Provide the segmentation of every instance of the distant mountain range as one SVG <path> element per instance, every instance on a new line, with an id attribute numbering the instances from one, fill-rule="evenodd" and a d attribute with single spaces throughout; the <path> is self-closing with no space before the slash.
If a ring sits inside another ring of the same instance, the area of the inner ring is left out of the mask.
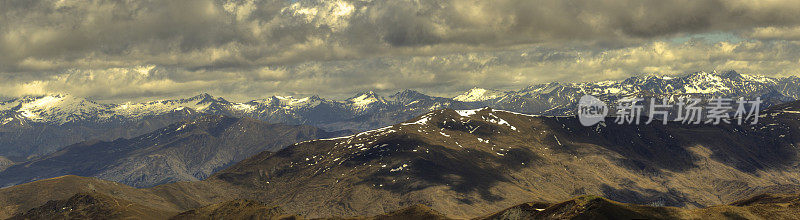
<path id="1" fill-rule="evenodd" d="M 745 216 L 790 216 L 796 213 L 797 196 L 764 196 L 741 200 L 765 192 L 797 193 L 800 188 L 797 144 L 800 140 L 800 101 L 771 106 L 762 112 L 763 117 L 757 125 L 687 125 L 678 123 L 639 125 L 623 125 L 604 123 L 588 127 L 581 126 L 575 117 L 535 116 L 488 108 L 468 110 L 436 110 L 397 124 L 348 136 L 295 143 L 276 152 L 262 152 L 217 172 L 202 181 L 170 183 L 141 189 L 93 178 L 71 176 L 42 180 L 0 189 L 0 219 L 20 212 L 34 216 L 53 211 L 52 207 L 74 207 L 78 210 L 96 210 L 89 201 L 100 201 L 102 206 L 130 214 L 140 209 L 160 213 L 164 218 L 192 209 L 195 217 L 219 210 L 237 209 L 233 204 L 251 204 L 253 208 L 275 214 L 288 213 L 310 218 L 342 216 L 374 216 L 396 210 L 462 219 L 486 216 L 492 220 L 516 215 L 577 217 L 608 216 L 619 218 L 659 218 L 717 216 L 732 218 Z M 595 197 L 577 197 L 583 195 L 599 195 L 614 201 L 638 204 L 632 205 L 622 204 Z M 690 210 L 664 207 L 699 208 L 724 204 L 732 205 Z M 118 206 L 103 196 L 120 199 L 120 204 L 135 204 Z M 421 203 L 435 212 L 420 208 L 404 209 Z M 172 127 L 152 135 L 174 132 L 180 127 Z M 278 205 L 282 212 L 271 209 Z M 543 203 L 524 205 L 533 201 Z"/>
<path id="2" fill-rule="evenodd" d="M 257 153 L 277 151 L 290 144 L 313 139 L 329 138 L 351 134 L 347 132 L 328 132 L 311 126 L 301 125 L 270 124 L 263 121 L 247 118 L 237 118 L 215 115 L 206 115 L 194 119 L 183 121 L 131 139 L 119 139 L 107 142 L 103 141 L 84 142 L 68 146 L 56 152 L 22 163 L 9 167 L 4 171 L 0 170 L 0 187 L 4 187 L 37 180 L 67 175 L 76 175 L 101 178 L 137 187 L 147 187 L 179 181 L 193 181 L 205 179 L 213 173 Z"/>
<path id="3" fill-rule="evenodd" d="M 760 97 L 766 101 L 765 106 L 798 99 L 800 95 L 800 77 L 774 78 L 748 75 L 730 72 L 700 72 L 678 77 L 654 76 L 638 76 L 619 81 L 590 82 L 586 83 L 551 83 L 534 85 L 515 91 L 503 91 L 475 88 L 453 98 L 435 97 L 410 90 L 402 91 L 387 97 L 371 92 L 361 93 L 342 101 L 325 99 L 318 96 L 299 98 L 276 96 L 244 102 L 232 102 L 220 97 L 203 94 L 185 99 L 155 101 L 142 103 L 102 104 L 83 98 L 67 95 L 58 95 L 16 98 L 0 103 L 0 155 L 16 161 L 24 161 L 31 157 L 52 152 L 64 146 L 86 140 L 95 139 L 110 141 L 120 137 L 131 138 L 181 120 L 207 114 L 254 118 L 272 123 L 302 124 L 316 126 L 329 131 L 344 130 L 363 131 L 397 123 L 436 109 L 470 109 L 488 106 L 492 108 L 539 115 L 572 115 L 578 98 L 584 94 L 592 94 L 606 101 L 613 102 L 623 97 L 638 96 L 670 97 L 687 95 L 708 97 L 712 96 L 753 98 Z"/>

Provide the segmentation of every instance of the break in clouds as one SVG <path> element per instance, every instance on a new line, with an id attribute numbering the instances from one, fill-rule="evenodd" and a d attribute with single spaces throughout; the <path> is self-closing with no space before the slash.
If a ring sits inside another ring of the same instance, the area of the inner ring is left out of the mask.
<path id="1" fill-rule="evenodd" d="M 531 84 L 554 81 L 589 81 L 619 79 L 640 74 L 680 74 L 688 72 L 735 69 L 739 72 L 775 76 L 796 75 L 800 69 L 800 5 L 790 0 L 747 1 L 743 0 L 605 0 L 574 0 L 570 1 L 506 0 L 480 1 L 456 0 L 293 1 L 289 0 L 241 1 L 170 0 L 166 1 L 67 1 L 5 0 L 0 6 L 0 96 L 12 96 L 66 93 L 109 100 L 180 96 L 206 92 L 236 99 L 258 98 L 275 94 L 290 95 L 318 94 L 329 97 L 338 97 L 365 90 L 390 91 L 409 88 L 447 96 L 474 86 L 492 88 L 516 88 Z"/>

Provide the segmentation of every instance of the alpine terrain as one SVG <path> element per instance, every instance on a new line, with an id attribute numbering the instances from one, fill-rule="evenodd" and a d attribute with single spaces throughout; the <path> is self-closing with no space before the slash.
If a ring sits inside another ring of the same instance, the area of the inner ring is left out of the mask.
<path id="1" fill-rule="evenodd" d="M 752 100 L 758 97 L 764 100 L 762 107 L 798 99 L 800 95 L 800 78 L 794 77 L 778 78 L 741 74 L 734 71 L 705 73 L 699 72 L 677 77 L 648 75 L 631 77 L 625 80 L 581 83 L 551 83 L 532 85 L 516 91 L 503 91 L 475 88 L 453 98 L 433 97 L 411 90 L 403 90 L 385 98 L 372 91 L 358 94 L 345 100 L 330 100 L 315 96 L 298 98 L 282 96 L 276 96 L 244 102 L 233 102 L 206 94 L 184 99 L 164 100 L 139 103 L 103 104 L 71 95 L 58 95 L 16 98 L 0 103 L 0 155 L 15 162 L 21 162 L 56 151 L 68 145 L 89 140 L 111 141 L 120 138 L 132 138 L 185 119 L 189 119 L 208 114 L 241 117 L 249 117 L 273 123 L 302 124 L 316 126 L 328 131 L 347 130 L 363 131 L 395 124 L 436 109 L 473 109 L 487 106 L 496 109 L 531 114 L 557 116 L 573 116 L 577 101 L 583 94 L 591 94 L 613 105 L 618 100 L 628 97 L 655 97 L 659 98 L 696 97 L 707 99 L 712 97 L 743 98 Z"/>
<path id="2" fill-rule="evenodd" d="M 770 216 L 763 210 L 782 209 L 783 205 L 757 205 L 763 203 L 793 204 L 794 199 L 763 199 L 738 205 L 745 208 L 711 208 L 715 205 L 731 204 L 760 194 L 774 192 L 789 193 L 798 192 L 798 131 L 800 120 L 800 101 L 773 106 L 763 111 L 761 121 L 754 125 L 686 125 L 678 123 L 639 125 L 618 125 L 609 121 L 590 127 L 582 127 L 574 117 L 535 116 L 488 108 L 468 110 L 436 110 L 402 123 L 349 136 L 296 143 L 273 153 L 265 151 L 215 173 L 203 181 L 173 183 L 137 190 L 120 184 L 72 176 L 44 180 L 0 189 L 5 215 L 9 216 L 42 205 L 47 201 L 68 199 L 77 193 L 90 191 L 114 195 L 145 206 L 176 214 L 185 210 L 240 199 L 262 202 L 266 207 L 280 206 L 283 212 L 310 218 L 341 216 L 374 216 L 421 204 L 449 218 L 476 218 L 532 202 L 540 202 L 534 210 L 545 209 L 583 195 L 598 195 L 613 201 L 659 207 L 667 206 L 684 208 L 641 208 L 587 197 L 553 207 L 559 214 L 569 216 L 592 210 L 632 210 L 645 216 L 686 216 L 684 210 L 736 210 L 737 215 Z M 64 189 L 60 191 L 42 191 L 42 187 Z M 43 196 L 23 197 L 34 192 Z M 711 216 L 726 216 L 725 212 Z"/>
<path id="3" fill-rule="evenodd" d="M 208 115 L 183 121 L 131 139 L 119 139 L 112 141 L 89 141 L 68 146 L 56 152 L 22 163 L 11 166 L 0 172 L 0 186 L 9 186 L 32 181 L 66 175 L 75 175 L 96 177 L 138 187 L 148 187 L 171 182 L 200 180 L 219 170 L 259 152 L 274 152 L 290 144 L 305 140 L 327 138 L 350 134 L 346 131 L 328 132 L 311 126 L 303 125 L 270 124 L 259 120 L 213 115 Z"/>

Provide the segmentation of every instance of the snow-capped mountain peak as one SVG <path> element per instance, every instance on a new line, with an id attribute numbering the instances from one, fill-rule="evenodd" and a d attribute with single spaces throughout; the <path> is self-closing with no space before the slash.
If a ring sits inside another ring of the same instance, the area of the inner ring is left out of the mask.
<path id="1" fill-rule="evenodd" d="M 164 115 L 180 111 L 184 114 L 215 114 L 252 117 L 272 122 L 317 124 L 350 119 L 376 113 L 391 113 L 392 117 L 400 117 L 398 111 L 406 115 L 443 108 L 457 108 L 490 106 L 494 108 L 534 114 L 557 115 L 569 114 L 576 99 L 585 94 L 601 96 L 609 100 L 616 100 L 622 97 L 638 95 L 668 96 L 675 95 L 709 95 L 731 97 L 769 97 L 779 100 L 797 99 L 800 95 L 800 79 L 795 77 L 779 78 L 741 74 L 734 71 L 721 72 L 698 72 L 681 76 L 665 76 L 649 75 L 635 76 L 619 81 L 611 81 L 576 83 L 549 83 L 532 85 L 517 91 L 501 91 L 476 87 L 454 98 L 432 97 L 413 90 L 400 91 L 386 99 L 371 91 L 360 93 L 345 100 L 329 100 L 314 96 L 297 98 L 289 96 L 276 96 L 244 102 L 233 102 L 205 93 L 190 98 L 152 101 L 143 103 L 101 104 L 87 99 L 64 94 L 22 97 L 0 102 L 0 123 L 15 121 L 22 123 L 38 122 L 52 124 L 62 124 L 74 121 L 86 121 L 102 123 L 109 120 L 135 121 L 147 117 Z M 389 121 L 382 123 L 364 124 L 365 128 L 395 122 L 400 119 L 382 118 Z M 353 129 L 348 127 L 337 127 L 334 129 Z"/>
<path id="2" fill-rule="evenodd" d="M 502 91 L 486 89 L 475 87 L 464 93 L 460 95 L 453 98 L 455 101 L 470 102 L 484 101 L 494 99 L 503 96 L 504 94 Z"/>
<path id="3" fill-rule="evenodd" d="M 346 102 L 350 103 L 353 107 L 360 108 L 365 108 L 370 105 L 374 103 L 385 103 L 385 100 L 372 91 L 368 91 L 368 92 L 359 93 L 359 94 L 353 97 L 346 100 Z"/>
<path id="4" fill-rule="evenodd" d="M 77 97 L 67 94 L 52 94 L 54 95 L 36 96 L 28 96 L 10 100 L 5 102 L 0 102 L 0 111 L 13 111 L 18 113 L 21 117 L 34 122 L 42 122 L 46 121 L 55 122 L 62 124 L 68 122 L 83 119 L 87 117 L 93 117 L 102 113 L 106 106 L 97 103 L 84 98 Z"/>

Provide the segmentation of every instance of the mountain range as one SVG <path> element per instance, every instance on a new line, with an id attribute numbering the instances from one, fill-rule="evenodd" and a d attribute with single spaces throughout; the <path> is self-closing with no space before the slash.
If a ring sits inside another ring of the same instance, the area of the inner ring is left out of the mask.
<path id="1" fill-rule="evenodd" d="M 347 131 L 337 132 L 328 132 L 311 126 L 299 125 L 272 124 L 249 118 L 238 118 L 216 115 L 206 115 L 193 119 L 183 121 L 131 139 L 119 139 L 112 141 L 88 141 L 68 146 L 58 151 L 26 162 L 13 165 L 0 172 L 0 186 L 10 186 L 37 180 L 67 175 L 75 175 L 96 177 L 137 187 L 149 187 L 170 182 L 202 180 L 219 170 L 259 152 L 274 152 L 285 146 L 305 140 L 328 138 L 351 134 Z"/>
<path id="2" fill-rule="evenodd" d="M 132 138 L 182 120 L 207 114 L 254 118 L 272 123 L 279 123 L 313 125 L 328 131 L 346 130 L 363 131 L 398 123 L 433 110 L 445 108 L 458 109 L 471 109 L 487 106 L 498 109 L 530 114 L 558 116 L 573 115 L 577 100 L 584 94 L 591 94 L 611 103 L 623 98 L 632 96 L 651 97 L 670 97 L 681 96 L 762 98 L 765 102 L 764 107 L 774 104 L 794 100 L 800 97 L 800 78 L 795 77 L 777 78 L 740 74 L 734 71 L 705 73 L 699 72 L 677 77 L 647 75 L 632 77 L 624 80 L 580 83 L 550 83 L 533 85 L 516 91 L 504 91 L 476 88 L 452 98 L 430 96 L 411 90 L 405 90 L 387 97 L 381 96 L 373 92 L 364 92 L 342 101 L 325 99 L 318 96 L 299 98 L 276 96 L 244 102 L 233 102 L 206 94 L 184 99 L 164 100 L 139 103 L 103 104 L 84 98 L 67 95 L 31 96 L 11 99 L 0 103 L 0 155 L 16 162 L 21 162 L 56 151 L 65 146 L 92 139 L 110 141 L 119 138 Z"/>
<path id="3" fill-rule="evenodd" d="M 797 193 L 800 185 L 796 177 L 800 174 L 799 156 L 796 146 L 800 141 L 800 100 L 772 106 L 762 112 L 763 118 L 756 125 L 688 125 L 679 123 L 638 125 L 603 123 L 588 127 L 581 126 L 575 116 L 536 116 L 489 108 L 466 110 L 439 109 L 397 124 L 348 136 L 300 142 L 274 152 L 264 151 L 214 173 L 203 181 L 179 182 L 138 189 L 122 184 L 91 178 L 68 176 L 42 180 L 0 189 L 0 217 L 9 217 L 17 213 L 39 213 L 36 208 L 50 201 L 60 204 L 79 193 L 98 193 L 139 205 L 168 216 L 199 208 L 195 213 L 210 213 L 203 207 L 237 200 L 257 201 L 267 207 L 279 206 L 283 212 L 309 218 L 343 216 L 375 216 L 421 204 L 448 218 L 476 218 L 494 213 L 519 214 L 524 207 L 506 212 L 509 208 L 535 201 L 548 205 L 543 207 L 535 204 L 532 215 L 540 215 L 538 209 L 556 216 L 572 216 L 606 210 L 625 216 L 641 216 L 659 218 L 702 216 L 780 216 L 778 211 L 791 214 L 796 197 L 763 197 L 739 204 L 744 199 L 768 192 Z M 625 205 L 582 195 L 598 195 L 614 201 L 640 205 Z M 733 204 L 729 208 L 714 205 Z M 658 208 L 663 206 L 684 208 Z"/>
<path id="4" fill-rule="evenodd" d="M 359 215 L 368 216 L 413 204 L 425 204 L 450 217 L 469 218 L 531 200 L 555 202 L 586 194 L 601 195 L 615 201 L 639 204 L 696 208 L 731 202 L 750 192 L 779 185 L 799 185 L 796 175 L 800 174 L 797 149 L 800 115 L 794 114 L 800 103 L 775 106 L 764 112 L 765 116 L 758 125 L 686 125 L 678 123 L 641 125 L 637 126 L 603 123 L 590 127 L 581 126 L 576 117 L 534 116 L 487 108 L 472 110 L 437 110 L 400 124 L 336 139 L 297 143 L 273 154 L 261 153 L 214 174 L 211 178 L 246 189 L 254 189 L 247 199 L 278 202 L 269 204 L 281 205 L 290 212 L 312 217 Z"/>

